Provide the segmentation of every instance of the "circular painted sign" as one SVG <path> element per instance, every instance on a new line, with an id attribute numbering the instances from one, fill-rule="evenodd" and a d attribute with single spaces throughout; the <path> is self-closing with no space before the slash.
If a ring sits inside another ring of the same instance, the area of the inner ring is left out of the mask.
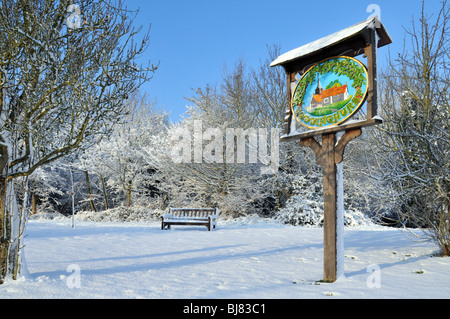
<path id="1" fill-rule="evenodd" d="M 304 126 L 314 129 L 318 129 L 337 125 L 345 121 L 355 113 L 364 102 L 367 94 L 367 80 L 368 76 L 366 67 L 359 61 L 350 57 L 340 56 L 326 59 L 312 66 L 300 79 L 297 84 L 293 95 L 291 107 L 295 118 Z"/>

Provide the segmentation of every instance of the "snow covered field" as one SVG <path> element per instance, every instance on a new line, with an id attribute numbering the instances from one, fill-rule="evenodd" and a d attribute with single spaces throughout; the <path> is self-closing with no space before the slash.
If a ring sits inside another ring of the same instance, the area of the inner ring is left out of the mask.
<path id="1" fill-rule="evenodd" d="M 432 257 L 438 248 L 431 242 L 412 242 L 400 230 L 378 226 L 360 226 L 345 228 L 345 276 L 334 283 L 322 283 L 322 229 L 289 226 L 270 222 L 245 223 L 237 221 L 219 224 L 218 230 L 209 232 L 203 227 L 174 226 L 172 230 L 160 231 L 160 223 L 111 223 L 77 222 L 73 230 L 69 220 L 46 221 L 34 220 L 28 222 L 25 252 L 29 275 L 17 281 L 8 280 L 4 285 L 0 285 L 0 298 L 118 298 L 239 299 L 346 298 L 450 298 L 450 257 Z"/>

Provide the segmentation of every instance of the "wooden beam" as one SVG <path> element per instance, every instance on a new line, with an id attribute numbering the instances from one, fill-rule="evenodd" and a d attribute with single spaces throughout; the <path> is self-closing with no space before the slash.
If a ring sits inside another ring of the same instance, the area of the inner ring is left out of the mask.
<path id="1" fill-rule="evenodd" d="M 284 133 L 288 135 L 290 134 L 291 124 L 293 117 L 291 109 L 291 103 L 293 91 L 291 89 L 291 83 L 295 81 L 295 72 L 287 72 L 287 102 L 284 121 Z"/>
<path id="2" fill-rule="evenodd" d="M 289 135 L 284 135 L 279 138 L 282 142 L 289 141 L 300 140 L 309 137 L 331 133 L 334 133 L 348 130 L 376 125 L 380 124 L 384 121 L 380 118 L 373 118 L 369 120 L 353 121 L 348 121 L 347 124 L 343 124 L 335 126 L 322 129 L 312 130 L 305 132 L 298 133 L 294 133 Z"/>
<path id="3" fill-rule="evenodd" d="M 364 37 L 361 35 L 344 40 L 341 42 L 329 47 L 323 48 L 318 51 L 312 53 L 287 62 L 282 65 L 286 72 L 286 73 L 293 72 L 299 72 L 309 65 L 312 65 L 320 61 L 330 57 L 344 55 L 352 57 L 356 56 L 362 53 L 359 50 L 364 47 L 366 43 Z"/>
<path id="4" fill-rule="evenodd" d="M 336 235 L 336 209 L 337 205 L 336 186 L 335 144 L 335 133 L 331 133 L 322 135 L 322 149 L 323 185 L 324 211 L 324 263 L 324 281 L 328 282 L 332 282 L 336 281 L 337 269 L 337 258 Z"/>
<path id="5" fill-rule="evenodd" d="M 308 147 L 312 149 L 315 155 L 317 163 L 322 166 L 322 146 L 316 141 L 314 137 L 308 137 L 300 140 L 300 145 L 303 146 Z"/>
<path id="6" fill-rule="evenodd" d="M 367 106 L 367 120 L 371 119 L 376 116 L 377 116 L 378 112 L 377 86 L 377 44 L 376 33 L 375 29 L 367 30 L 367 36 L 369 45 L 364 48 L 364 57 L 367 57 L 368 81 Z"/>
<path id="7" fill-rule="evenodd" d="M 336 144 L 336 132 L 329 132 L 322 135 L 322 144 L 321 146 L 313 136 L 307 136 L 300 139 L 300 145 L 311 148 L 315 155 L 317 163 L 323 167 L 323 188 L 324 210 L 324 263 L 323 267 L 324 273 L 324 281 L 329 282 L 334 282 L 337 278 L 337 242 L 336 238 L 337 234 L 337 192 L 336 188 L 337 186 L 336 175 L 337 171 L 336 164 L 342 162 L 345 148 L 348 143 L 353 139 L 361 135 L 363 129 L 358 128 L 347 129 Z"/>

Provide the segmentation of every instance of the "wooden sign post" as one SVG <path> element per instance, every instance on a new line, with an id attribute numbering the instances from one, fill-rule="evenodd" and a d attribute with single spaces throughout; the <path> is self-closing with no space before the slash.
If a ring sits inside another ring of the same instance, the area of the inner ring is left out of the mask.
<path id="1" fill-rule="evenodd" d="M 336 165 L 342 162 L 346 145 L 353 139 L 361 135 L 363 127 L 381 124 L 382 120 L 377 115 L 377 74 L 376 70 L 377 48 L 388 44 L 392 41 L 380 21 L 375 17 L 283 54 L 272 62 L 271 66 L 282 65 L 287 75 L 288 105 L 286 111 L 284 135 L 279 140 L 284 141 L 298 140 L 300 145 L 312 148 L 317 162 L 323 169 L 324 227 L 324 282 L 334 282 L 337 278 L 337 198 Z M 367 116 L 365 120 L 346 122 L 366 100 Z M 367 60 L 367 69 L 354 57 L 364 53 Z M 305 132 L 297 132 L 295 122 L 312 129 Z M 315 139 L 321 135 L 322 145 Z M 337 141 L 337 132 L 344 132 Z M 301 77 L 297 83 L 295 78 L 298 73 Z M 321 82 L 321 76 L 327 80 Z"/>
<path id="2" fill-rule="evenodd" d="M 314 152 L 318 164 L 322 166 L 323 170 L 323 186 L 324 208 L 324 281 L 333 282 L 336 280 L 337 270 L 337 213 L 337 195 L 336 190 L 337 186 L 336 179 L 336 165 L 343 161 L 343 154 L 345 147 L 349 141 L 361 135 L 361 128 L 347 130 L 336 144 L 336 133 L 330 133 L 322 134 L 322 146 L 312 137 L 304 138 L 300 140 L 300 145 L 310 147 Z"/>

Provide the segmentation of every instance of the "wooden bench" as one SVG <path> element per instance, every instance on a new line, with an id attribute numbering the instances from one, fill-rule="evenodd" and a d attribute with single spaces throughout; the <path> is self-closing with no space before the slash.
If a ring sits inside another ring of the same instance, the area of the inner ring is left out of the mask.
<path id="1" fill-rule="evenodd" d="M 206 226 L 209 231 L 216 228 L 217 224 L 218 215 L 219 213 L 218 208 L 170 208 L 168 214 L 161 216 L 162 221 L 161 228 L 162 230 L 166 229 L 170 229 L 170 225 L 181 225 L 202 226 Z"/>

